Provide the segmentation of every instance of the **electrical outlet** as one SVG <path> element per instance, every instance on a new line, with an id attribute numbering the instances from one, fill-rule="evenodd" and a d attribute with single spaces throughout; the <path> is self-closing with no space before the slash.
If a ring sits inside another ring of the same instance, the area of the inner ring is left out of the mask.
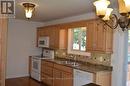
<path id="1" fill-rule="evenodd" d="M 103 62 L 103 58 L 104 57 L 100 56 L 100 62 Z"/>

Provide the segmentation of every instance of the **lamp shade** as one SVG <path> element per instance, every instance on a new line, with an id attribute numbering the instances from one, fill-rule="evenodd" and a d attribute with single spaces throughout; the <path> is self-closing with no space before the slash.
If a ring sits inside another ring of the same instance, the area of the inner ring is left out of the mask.
<path id="1" fill-rule="evenodd" d="M 26 19 L 27 17 L 29 20 L 32 16 L 33 12 L 35 8 L 35 4 L 29 3 L 23 3 L 24 8 L 25 12 Z"/>
<path id="2" fill-rule="evenodd" d="M 130 14 L 130 0 L 124 0 L 126 8 L 128 13 Z"/>
<path id="3" fill-rule="evenodd" d="M 111 8 L 107 8 L 105 16 L 103 19 L 103 20 L 108 21 L 106 20 L 110 20 L 111 11 L 112 13 L 113 9 Z"/>
<path id="4" fill-rule="evenodd" d="M 97 1 L 96 1 L 93 3 L 96 8 L 96 12 L 97 16 L 101 17 L 102 18 L 105 16 L 107 8 L 110 3 L 110 1 L 106 0 L 99 0 Z"/>

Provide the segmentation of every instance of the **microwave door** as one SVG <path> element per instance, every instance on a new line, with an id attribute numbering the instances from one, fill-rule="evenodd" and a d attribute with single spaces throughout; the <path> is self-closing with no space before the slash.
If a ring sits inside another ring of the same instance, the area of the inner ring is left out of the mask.
<path id="1" fill-rule="evenodd" d="M 40 40 L 42 41 L 39 41 L 39 47 L 45 47 L 45 43 L 46 44 L 44 40 Z"/>
<path id="2" fill-rule="evenodd" d="M 38 43 L 39 47 L 49 47 L 49 39 L 45 39 L 45 38 L 41 40 L 39 40 L 39 45 Z"/>

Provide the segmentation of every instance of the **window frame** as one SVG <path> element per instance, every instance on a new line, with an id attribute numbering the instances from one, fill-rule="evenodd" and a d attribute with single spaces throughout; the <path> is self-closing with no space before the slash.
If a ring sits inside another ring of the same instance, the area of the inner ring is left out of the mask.
<path id="1" fill-rule="evenodd" d="M 72 38 L 73 40 L 73 36 L 72 32 L 74 28 L 69 28 L 68 31 L 68 46 L 67 50 L 68 48 L 67 52 L 70 54 L 75 54 L 87 56 L 91 56 L 91 53 L 86 51 L 87 50 L 84 51 L 80 51 L 80 47 L 79 50 L 74 50 L 73 47 L 73 42 Z M 79 27 L 74 27 L 77 28 L 81 28 Z M 86 31 L 87 31 L 87 27 L 86 26 Z M 87 42 L 87 38 L 86 36 L 86 40 Z M 85 27 L 84 25 L 83 27 Z M 87 49 L 87 47 L 85 48 Z M 80 43 L 81 45 L 81 42 Z M 87 44 L 87 43 L 86 42 L 86 44 Z M 86 33 L 87 33 L 87 32 L 86 32 Z"/>
<path id="2" fill-rule="evenodd" d="M 72 38 L 72 50 L 74 51 L 78 51 L 85 52 L 87 50 L 85 49 L 86 50 L 81 50 L 81 46 L 82 42 L 81 44 L 82 40 L 81 41 L 82 38 L 82 31 L 84 30 L 80 30 L 78 39 L 79 44 L 78 42 L 79 46 L 79 49 L 78 50 L 74 49 L 73 50 L 74 37 L 73 38 L 74 34 L 74 30 L 73 28 L 71 32 Z M 74 29 L 79 29 L 77 28 L 76 28 Z M 87 31 L 87 27 L 86 30 L 85 31 Z M 86 43 L 85 46 L 86 48 Z M 80 29 L 80 27 L 78 28 Z M 82 28 L 82 27 L 81 26 L 81 28 Z M 88 32 L 86 32 L 86 33 L 87 33 Z M 87 41 L 87 38 L 86 39 Z"/>
<path id="3" fill-rule="evenodd" d="M 128 30 L 128 55 L 127 53 L 128 61 L 129 65 L 130 63 L 130 55 L 129 51 L 130 41 L 130 30 Z"/>

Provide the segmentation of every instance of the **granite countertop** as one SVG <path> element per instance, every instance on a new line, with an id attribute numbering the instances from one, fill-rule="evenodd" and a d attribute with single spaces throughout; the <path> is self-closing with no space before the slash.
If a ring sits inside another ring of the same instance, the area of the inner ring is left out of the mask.
<path id="1" fill-rule="evenodd" d="M 62 59 L 42 59 L 46 61 L 50 61 L 54 63 L 55 63 L 69 67 L 76 69 L 77 69 L 88 72 L 92 73 L 103 72 L 111 72 L 112 71 L 112 67 L 110 66 L 106 66 L 89 63 L 83 62 L 76 62 L 80 65 L 76 66 L 74 66 L 70 64 L 64 64 L 60 62 L 64 61 L 68 61 L 70 60 Z"/>

